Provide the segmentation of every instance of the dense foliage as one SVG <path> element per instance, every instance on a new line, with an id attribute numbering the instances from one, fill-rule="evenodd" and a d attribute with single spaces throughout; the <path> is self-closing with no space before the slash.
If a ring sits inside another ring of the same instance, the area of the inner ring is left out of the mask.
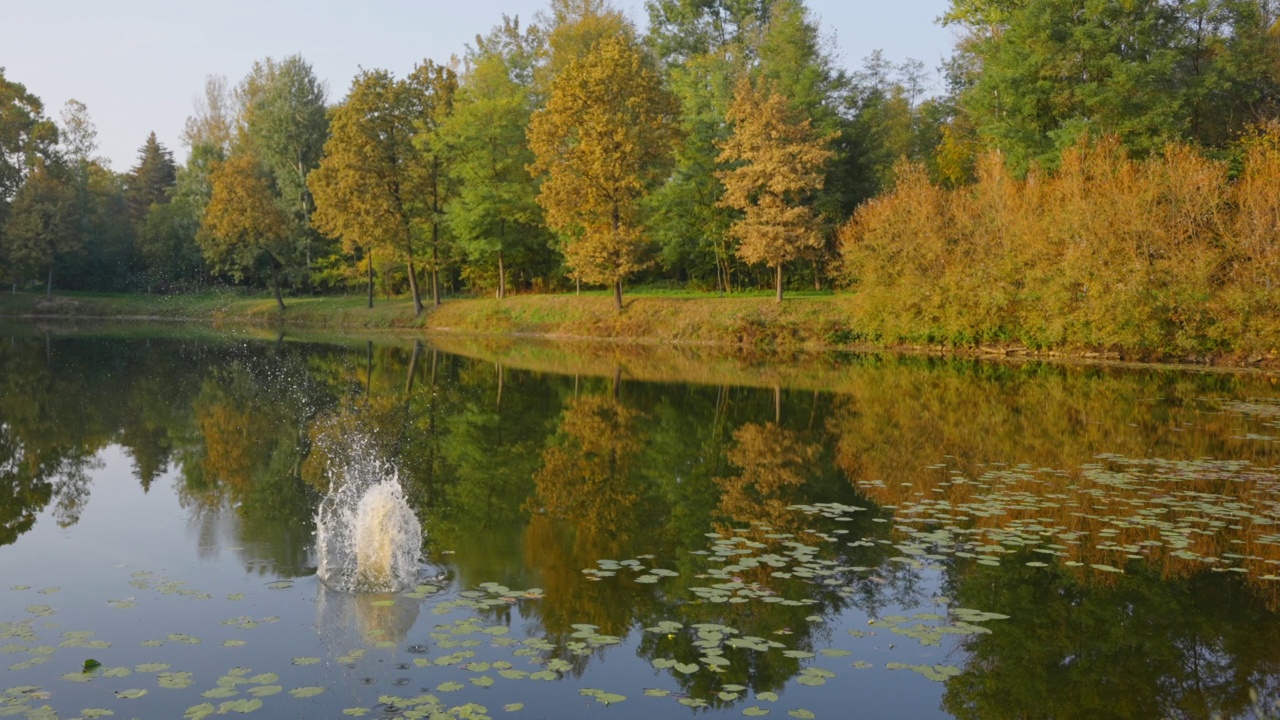
<path id="1" fill-rule="evenodd" d="M 16 289 L 176 292 L 219 282 L 280 289 L 282 294 L 326 292 L 410 293 L 421 309 L 424 282 L 436 304 L 443 295 L 564 290 L 582 284 L 610 287 L 620 301 L 624 281 L 730 292 L 745 287 L 843 286 L 865 294 L 861 324 L 883 336 L 1163 344 L 1185 335 L 1198 348 L 1271 312 L 1264 250 L 1275 238 L 1261 157 L 1280 109 L 1280 7 L 1275 0 L 955 0 L 942 21 L 958 29 L 955 53 L 940 69 L 946 84 L 938 93 L 921 62 L 894 63 L 874 52 L 855 73 L 839 68 L 835 49 L 801 0 L 647 0 L 647 35 L 607 0 L 553 0 L 527 24 L 509 16 L 447 65 L 426 59 L 403 77 L 385 69 L 363 70 L 335 103 L 303 57 L 263 58 L 236 86 L 211 76 L 182 135 L 189 157 L 181 168 L 152 134 L 129 172 L 114 173 L 97 157 L 89 109 L 72 100 L 56 123 L 27 88 L 0 75 L 0 275 Z M 250 171 L 259 190 L 279 212 L 268 235 L 251 228 L 228 236 L 206 212 L 220 176 Z M 1188 169 L 1176 163 L 1193 164 L 1220 202 L 1229 219 L 1184 218 L 1176 200 L 1134 201 L 1129 174 L 1150 184 Z M 1069 254 L 1051 238 L 1083 237 L 1148 247 L 1142 260 L 1091 271 L 1109 249 Z M 1161 222 L 1182 224 L 1157 243 L 1132 224 L 1172 206 Z M 962 211 L 992 200 L 994 182 L 1026 206 Z M 961 267 L 977 296 L 937 295 Z M 1163 264 L 1170 269 L 1136 290 L 1128 272 Z M 939 268 L 921 272 L 904 259 L 929 253 Z M 1230 310 L 1186 310 L 1229 295 Z M 1041 186 L 1079 181 L 1077 198 Z M 1058 304 L 999 289 L 1013 282 Z M 1104 156 L 1124 171 L 1080 169 Z M 1074 322 L 1072 304 L 1091 307 L 1096 319 Z M 1008 223 L 1037 228 L 1012 241 Z M 1029 304 L 1058 319 L 1031 322 Z M 1131 324 L 1133 331 L 1103 332 L 1109 322 Z M 1193 283 L 1166 278 L 1199 272 Z M 254 252 L 270 244 L 270 264 Z"/>

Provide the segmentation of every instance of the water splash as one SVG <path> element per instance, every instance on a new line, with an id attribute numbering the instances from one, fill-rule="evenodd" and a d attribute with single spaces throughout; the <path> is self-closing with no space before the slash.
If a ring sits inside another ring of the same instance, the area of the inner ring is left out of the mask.
<path id="1" fill-rule="evenodd" d="M 317 514 L 316 531 L 319 577 L 329 588 L 347 592 L 400 592 L 416 585 L 421 559 L 422 533 L 420 523 L 407 502 L 394 468 L 380 462 L 356 459 L 343 463 L 343 470 L 330 479 L 330 492 L 321 503 Z"/>

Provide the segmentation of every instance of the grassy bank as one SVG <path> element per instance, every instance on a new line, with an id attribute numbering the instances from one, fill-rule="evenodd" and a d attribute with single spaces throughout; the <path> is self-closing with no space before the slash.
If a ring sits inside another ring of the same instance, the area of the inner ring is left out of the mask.
<path id="1" fill-rule="evenodd" d="M 986 345 L 910 344 L 864 335 L 854 320 L 858 299 L 849 294 L 813 294 L 790 297 L 780 304 L 767 295 L 668 294 L 631 294 L 622 313 L 615 312 L 608 294 L 519 295 L 500 301 L 490 298 L 452 299 L 416 318 L 409 299 L 377 300 L 373 309 L 366 308 L 364 297 L 289 298 L 287 310 L 280 312 L 271 298 L 222 293 L 166 297 L 61 294 L 49 300 L 38 294 L 0 294 L 0 316 L 25 318 L 196 320 L 215 324 L 350 332 L 391 330 L 424 331 L 442 335 L 536 336 L 667 344 L 732 346 L 770 352 L 881 348 L 955 354 L 1068 356 L 1121 361 L 1280 366 L 1280 358 L 1269 348 L 1240 345 L 1214 355 L 1193 355 L 1150 348 L 1101 347 L 1065 344 L 1047 348 L 1029 348 L 1013 343 Z"/>

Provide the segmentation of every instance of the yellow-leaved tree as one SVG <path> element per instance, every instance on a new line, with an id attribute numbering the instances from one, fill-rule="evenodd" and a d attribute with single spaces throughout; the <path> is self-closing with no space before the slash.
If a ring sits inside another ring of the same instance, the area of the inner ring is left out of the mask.
<path id="1" fill-rule="evenodd" d="M 529 171 L 545 176 L 538 198 L 550 227 L 565 239 L 565 258 L 577 279 L 613 286 L 616 309 L 622 310 L 622 280 L 646 266 L 645 246 L 638 211 L 643 198 L 663 176 L 669 164 L 676 135 L 677 100 L 663 87 L 661 76 L 648 55 L 629 32 L 596 41 L 585 54 L 569 63 L 553 82 L 546 106 L 533 115 L 528 133 L 535 160 Z"/>
<path id="2" fill-rule="evenodd" d="M 452 72 L 426 61 L 404 80 L 398 80 L 385 70 L 362 71 L 353 81 L 349 95 L 330 112 L 330 132 L 319 167 L 308 176 L 307 183 L 316 205 L 311 223 L 325 235 L 341 238 L 347 251 L 363 250 L 369 276 L 369 304 L 372 308 L 372 252 L 376 250 L 390 252 L 404 262 L 416 314 L 423 313 L 414 252 L 429 227 L 433 244 L 438 238 L 438 188 L 431 186 L 438 174 L 434 156 L 427 156 L 414 145 L 424 122 L 431 118 L 438 100 L 432 78 L 441 77 L 451 95 Z"/>
<path id="3" fill-rule="evenodd" d="M 265 276 L 272 288 L 279 309 L 285 309 L 280 286 L 280 275 L 290 264 L 292 249 L 289 239 L 289 218 L 279 205 L 266 172 L 256 157 L 248 153 L 234 154 L 214 169 L 210 177 L 211 194 L 197 238 L 205 257 L 214 268 L 239 280 L 247 276 Z"/>
<path id="4" fill-rule="evenodd" d="M 832 153 L 828 148 L 828 139 L 817 134 L 808 119 L 799 122 L 784 96 L 768 88 L 765 80 L 758 89 L 745 77 L 738 84 L 727 118 L 733 126 L 732 135 L 721 144 L 720 162 L 735 165 L 730 169 L 716 173 L 726 190 L 719 204 L 744 212 L 743 217 L 732 224 L 729 233 L 740 241 L 736 254 L 747 263 L 763 263 L 775 269 L 776 299 L 781 302 L 783 295 L 783 266 L 807 250 L 820 248 L 822 244 L 816 214 L 807 203 L 823 185 L 825 166 Z"/>

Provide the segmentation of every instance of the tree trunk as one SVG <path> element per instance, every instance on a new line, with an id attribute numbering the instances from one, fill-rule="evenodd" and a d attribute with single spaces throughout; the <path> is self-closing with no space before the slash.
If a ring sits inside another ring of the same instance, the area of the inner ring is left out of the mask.
<path id="1" fill-rule="evenodd" d="M 780 261 L 776 267 L 775 279 L 776 295 L 776 301 L 780 303 L 783 299 L 783 286 L 782 282 L 783 272 L 783 266 Z"/>
<path id="2" fill-rule="evenodd" d="M 623 311 L 622 292 L 622 284 L 621 280 L 616 280 L 614 284 L 614 298 L 615 308 L 619 313 Z"/>
<path id="3" fill-rule="evenodd" d="M 501 409 L 501 404 L 504 382 L 504 368 L 501 363 L 497 363 L 496 367 L 497 373 L 497 390 L 495 404 L 495 411 L 500 413 Z"/>
<path id="4" fill-rule="evenodd" d="M 278 274 L 276 267 L 273 264 L 271 277 L 274 294 L 279 310 L 283 312 L 286 308 L 282 298 L 282 296 Z"/>
<path id="5" fill-rule="evenodd" d="M 432 269 L 431 267 L 432 279 L 433 303 L 435 307 L 439 307 L 441 304 L 439 276 L 438 267 L 439 267 L 438 250 L 438 223 L 433 223 L 432 236 Z"/>
<path id="6" fill-rule="evenodd" d="M 503 253 L 500 249 L 497 256 L 498 264 L 498 298 L 501 299 L 505 298 L 505 273 Z"/>
<path id="7" fill-rule="evenodd" d="M 367 303 L 367 307 L 371 310 L 374 306 L 374 281 L 373 254 L 371 248 L 366 256 L 367 268 L 367 292 L 368 296 Z"/>
<path id="8" fill-rule="evenodd" d="M 575 277 L 575 295 L 580 295 L 581 289 L 581 282 L 579 277 Z"/>
<path id="9" fill-rule="evenodd" d="M 411 249 L 408 254 L 408 274 L 412 298 L 416 316 L 420 316 L 424 310 L 416 276 L 416 270 L 413 261 Z"/>
<path id="10" fill-rule="evenodd" d="M 408 396 L 412 394 L 417 368 L 419 358 L 422 348 L 422 341 L 418 340 L 415 343 L 408 370 L 406 382 L 405 394 Z"/>
<path id="11" fill-rule="evenodd" d="M 53 267 L 52 262 L 48 268 L 48 272 L 46 288 L 46 297 L 47 299 L 51 298 L 51 293 L 53 277 Z"/>

